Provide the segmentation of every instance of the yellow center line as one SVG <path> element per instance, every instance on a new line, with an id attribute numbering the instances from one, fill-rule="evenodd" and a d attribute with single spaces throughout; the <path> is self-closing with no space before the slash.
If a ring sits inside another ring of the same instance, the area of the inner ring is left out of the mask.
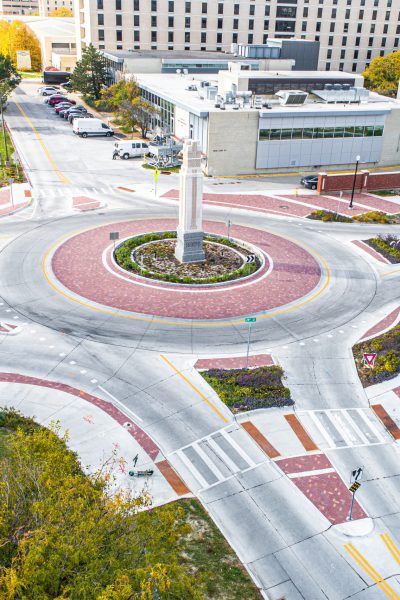
<path id="1" fill-rule="evenodd" d="M 391 600 L 400 600 L 400 596 L 389 585 L 383 578 L 361 554 L 354 546 L 351 542 L 350 544 L 343 546 L 349 553 L 352 557 L 364 570 L 374 581 L 378 586 L 386 595 Z"/>
<path id="2" fill-rule="evenodd" d="M 215 411 L 224 423 L 228 423 L 229 421 L 207 398 L 189 379 L 170 362 L 164 355 L 159 355 L 173 370 L 177 374 L 200 396 L 207 405 Z"/>
<path id="3" fill-rule="evenodd" d="M 396 269 L 391 271 L 390 271 L 382 274 L 381 277 L 384 277 L 392 275 L 398 273 L 400 273 L 400 269 Z"/>
<path id="4" fill-rule="evenodd" d="M 22 115 L 26 120 L 33 131 L 37 139 L 50 163 L 54 171 L 59 178 L 62 184 L 66 185 L 71 183 L 70 179 L 62 172 L 54 160 L 43 140 L 29 116 L 26 113 L 18 101 L 14 97 L 14 101 L 17 107 Z"/>
<path id="5" fill-rule="evenodd" d="M 244 317 L 236 317 L 222 321 L 215 322 L 203 321 L 189 321 L 171 320 L 159 318 L 154 318 L 150 316 L 139 316 L 132 314 L 125 314 L 100 306 L 95 306 L 89 302 L 79 299 L 72 295 L 68 294 L 58 287 L 51 279 L 47 271 L 46 264 L 49 256 L 61 242 L 80 234 L 94 229 L 91 227 L 64 236 L 55 242 L 45 253 L 42 260 L 42 274 L 49 285 L 59 294 L 65 298 L 89 309 L 106 314 L 132 320 L 153 323 L 160 323 L 166 325 L 200 328 L 208 328 L 225 327 L 244 324 Z M 318 258 L 322 265 L 323 269 L 321 273 L 325 272 L 326 278 L 321 288 L 309 297 L 297 304 L 256 316 L 259 321 L 286 314 L 303 307 L 315 300 L 324 293 L 330 283 L 331 277 L 330 270 L 324 258 L 317 252 L 304 244 L 301 247 L 305 249 Z M 293 238 L 286 236 L 278 236 L 294 242 Z M 119 220 L 117 223 L 132 221 L 132 217 L 131 219 Z M 105 224 L 104 226 L 116 223 L 113 221 Z M 265 228 L 261 230 L 272 233 Z M 148 220 L 148 216 L 147 218 L 135 220 Z"/>
<path id="6" fill-rule="evenodd" d="M 381 534 L 381 537 L 383 541 L 394 558 L 398 565 L 400 565 L 400 550 L 395 544 L 392 538 L 390 537 L 388 533 L 384 533 L 386 534 Z"/>

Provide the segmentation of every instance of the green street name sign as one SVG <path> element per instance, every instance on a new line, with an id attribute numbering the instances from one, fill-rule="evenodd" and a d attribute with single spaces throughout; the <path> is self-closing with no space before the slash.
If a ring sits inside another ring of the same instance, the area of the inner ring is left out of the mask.
<path id="1" fill-rule="evenodd" d="M 249 323 L 252 322 L 256 322 L 257 319 L 254 317 L 247 317 L 246 319 L 245 317 L 245 322 Z"/>

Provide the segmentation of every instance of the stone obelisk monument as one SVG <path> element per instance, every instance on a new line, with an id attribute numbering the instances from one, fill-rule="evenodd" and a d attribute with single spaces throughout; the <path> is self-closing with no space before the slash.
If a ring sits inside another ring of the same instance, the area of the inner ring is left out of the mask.
<path id="1" fill-rule="evenodd" d="M 180 262 L 185 263 L 200 262 L 205 260 L 205 255 L 203 247 L 203 242 L 204 234 L 202 229 L 203 193 L 202 187 L 203 181 L 203 175 L 201 169 L 201 150 L 199 142 L 191 139 L 185 141 L 183 151 L 183 162 L 180 175 L 179 224 L 177 230 L 177 242 L 175 252 L 175 256 Z"/>

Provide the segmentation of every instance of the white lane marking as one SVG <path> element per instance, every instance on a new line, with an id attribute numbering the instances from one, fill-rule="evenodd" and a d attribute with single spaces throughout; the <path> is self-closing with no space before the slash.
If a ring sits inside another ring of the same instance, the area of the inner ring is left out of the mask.
<path id="1" fill-rule="evenodd" d="M 142 419 L 117 399 L 109 392 L 101 386 L 98 386 L 98 388 L 108 395 L 111 399 L 122 407 L 124 413 L 128 413 L 136 419 L 141 422 L 144 420 Z"/>
<path id="2" fill-rule="evenodd" d="M 66 353 L 59 353 L 60 358 L 61 357 L 65 357 L 66 355 Z"/>
<path id="3" fill-rule="evenodd" d="M 356 432 L 362 441 L 366 444 L 370 443 L 369 442 L 368 438 L 366 437 L 355 421 L 350 415 L 348 411 L 343 411 L 343 415 L 348 421 L 351 426 Z"/>
<path id="4" fill-rule="evenodd" d="M 364 421 L 373 432 L 376 438 L 382 442 L 387 442 L 387 440 L 381 433 L 375 425 L 367 416 L 363 410 L 364 409 L 356 409 L 357 411 L 361 416 Z"/>
<path id="5" fill-rule="evenodd" d="M 305 471 L 297 473 L 292 473 L 286 475 L 291 479 L 302 477 L 309 477 L 309 476 L 325 474 L 331 473 L 335 473 L 335 469 L 331 467 L 329 468 L 322 469 L 310 471 Z"/>
<path id="6" fill-rule="evenodd" d="M 209 438 L 206 443 L 214 450 L 215 454 L 217 454 L 231 471 L 231 472 L 236 473 L 240 471 L 240 469 L 217 443 L 213 438 Z"/>
<path id="7" fill-rule="evenodd" d="M 254 467 L 257 465 L 256 464 L 247 454 L 240 446 L 226 431 L 227 430 L 222 430 L 222 435 L 228 442 L 237 452 L 245 461 L 250 467 Z"/>
<path id="8" fill-rule="evenodd" d="M 93 384 L 97 383 L 97 379 L 91 379 L 90 383 L 91 382 Z"/>
<path id="9" fill-rule="evenodd" d="M 342 436 L 347 445 L 350 446 L 356 445 L 359 441 L 355 436 L 354 432 L 350 431 L 348 427 L 348 423 L 345 423 L 342 418 L 341 415 L 343 411 L 332 411 L 325 416 L 330 420 L 332 424 L 338 431 Z"/>
<path id="10" fill-rule="evenodd" d="M 309 415 L 311 419 L 318 429 L 327 442 L 330 448 L 331 447 L 335 447 L 335 444 L 333 440 L 327 432 L 320 421 L 319 420 L 315 412 L 310 412 Z"/>
<path id="11" fill-rule="evenodd" d="M 210 485 L 209 484 L 198 470 L 190 460 L 185 454 L 184 452 L 178 451 L 177 455 L 180 459 L 199 482 L 201 484 L 202 488 L 206 488 Z"/>
<path id="12" fill-rule="evenodd" d="M 225 478 L 225 476 L 219 469 L 215 464 L 214 462 L 211 463 L 210 457 L 207 455 L 197 442 L 195 442 L 192 446 L 196 452 L 204 462 L 207 466 L 216 476 L 218 480 L 221 480 Z"/>
<path id="13" fill-rule="evenodd" d="M 205 436 L 196 440 L 197 443 L 202 443 L 200 442 L 206 441 L 212 437 L 210 436 L 214 436 L 226 429 L 229 429 L 234 424 L 230 423 L 229 424 L 222 428 L 218 430 L 212 432 L 212 433 Z M 169 456 L 173 454 L 181 451 L 192 446 L 193 443 L 190 443 L 173 451 L 169 453 Z M 235 431 L 240 429 L 236 428 Z"/>

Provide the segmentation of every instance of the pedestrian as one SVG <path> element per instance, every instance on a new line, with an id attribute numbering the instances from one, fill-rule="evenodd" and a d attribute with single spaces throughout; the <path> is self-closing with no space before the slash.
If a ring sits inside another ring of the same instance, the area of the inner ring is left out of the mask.
<path id="1" fill-rule="evenodd" d="M 133 459 L 133 463 L 134 467 L 136 466 L 138 459 L 138 454 L 136 454 L 136 455 Z"/>
<path id="2" fill-rule="evenodd" d="M 114 161 L 117 157 L 118 155 L 118 150 L 116 149 L 114 149 L 113 155 L 112 159 L 113 158 Z"/>

